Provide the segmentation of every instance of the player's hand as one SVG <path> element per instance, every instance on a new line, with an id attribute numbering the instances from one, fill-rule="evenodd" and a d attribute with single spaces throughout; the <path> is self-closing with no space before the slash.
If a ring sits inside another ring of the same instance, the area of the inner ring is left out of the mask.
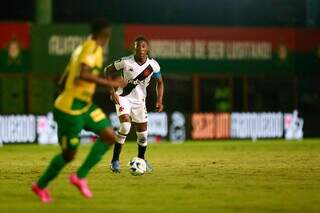
<path id="1" fill-rule="evenodd" d="M 156 112 L 160 112 L 163 111 L 164 106 L 163 105 L 161 102 L 157 102 L 156 105 Z"/>

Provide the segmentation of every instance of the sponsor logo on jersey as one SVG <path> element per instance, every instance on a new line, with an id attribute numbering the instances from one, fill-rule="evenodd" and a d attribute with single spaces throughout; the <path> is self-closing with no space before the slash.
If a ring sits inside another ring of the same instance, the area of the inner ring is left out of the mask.
<path id="1" fill-rule="evenodd" d="M 137 77 L 131 80 L 128 80 L 128 84 L 127 85 L 123 90 L 122 94 L 119 96 L 125 96 L 131 93 L 134 88 L 148 77 L 152 74 L 153 70 L 152 66 L 149 64 Z"/>
<path id="2" fill-rule="evenodd" d="M 153 70 L 147 69 L 143 71 L 143 76 L 145 77 L 149 76 L 152 71 Z"/>

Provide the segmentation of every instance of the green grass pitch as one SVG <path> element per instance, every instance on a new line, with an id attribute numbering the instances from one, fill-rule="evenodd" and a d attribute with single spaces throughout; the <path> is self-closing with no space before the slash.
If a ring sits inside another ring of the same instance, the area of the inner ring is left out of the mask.
<path id="1" fill-rule="evenodd" d="M 87 145 L 81 145 L 76 160 L 66 167 L 58 178 L 52 182 L 49 188 L 54 199 L 52 204 L 42 204 L 30 190 L 31 182 L 37 179 L 46 166 L 53 155 L 59 151 L 59 146 L 19 145 L 6 145 L 0 149 L 0 212 L 134 212 L 182 212 L 278 212 L 320 212 L 320 140 L 315 139 L 298 142 L 287 142 L 283 140 L 259 140 L 255 143 L 248 141 L 209 141 L 187 142 L 183 144 L 170 144 L 166 142 L 150 145 L 148 151 L 148 158 L 154 167 L 154 172 L 140 177 L 131 176 L 126 169 L 126 164 L 136 153 L 136 143 L 126 143 L 121 158 L 123 171 L 119 174 L 112 174 L 109 170 L 109 163 L 111 156 L 111 150 L 107 153 L 103 160 L 93 169 L 88 178 L 89 184 L 94 194 L 92 199 L 84 199 L 75 188 L 69 184 L 67 179 L 70 173 L 79 166 L 91 146 Z"/>

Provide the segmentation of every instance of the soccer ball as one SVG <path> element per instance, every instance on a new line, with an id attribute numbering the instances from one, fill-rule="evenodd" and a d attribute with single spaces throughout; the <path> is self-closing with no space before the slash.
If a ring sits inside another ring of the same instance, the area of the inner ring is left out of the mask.
<path id="1" fill-rule="evenodd" d="M 129 161 L 128 165 L 129 171 L 132 175 L 137 176 L 143 175 L 146 171 L 146 164 L 145 160 L 137 157 L 134 157 L 133 159 Z"/>

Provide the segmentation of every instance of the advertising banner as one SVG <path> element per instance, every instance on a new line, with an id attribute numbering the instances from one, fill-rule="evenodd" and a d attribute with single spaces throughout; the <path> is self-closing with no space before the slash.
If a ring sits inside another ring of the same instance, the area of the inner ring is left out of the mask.
<path id="1" fill-rule="evenodd" d="M 12 22 L 5 23 L 0 23 L 0 72 L 12 73 L 13 72 L 28 72 L 30 68 L 30 37 L 31 25 L 28 23 L 16 23 Z"/>
<path id="2" fill-rule="evenodd" d="M 173 121 L 169 122 L 167 113 L 162 112 L 160 113 L 148 113 L 148 130 L 149 138 L 150 142 L 168 138 L 169 132 L 168 126 L 170 125 L 170 131 L 171 137 L 173 142 L 183 142 L 186 138 L 186 129 L 185 118 L 183 114 L 179 112 L 174 112 L 171 117 Z M 47 115 L 37 116 L 32 116 L 34 124 L 35 125 L 28 129 L 34 133 L 33 141 L 37 140 L 39 144 L 58 144 L 57 129 L 57 125 L 53 117 L 53 115 L 50 111 Z M 96 137 L 94 133 L 87 131 L 81 131 L 80 136 L 82 142 L 95 141 Z M 112 125 L 115 129 L 119 128 L 120 124 L 119 120 L 115 112 L 109 114 Z M 131 132 L 133 133 L 134 137 L 129 139 L 134 140 L 136 139 L 135 132 L 133 127 Z M 2 125 L 6 125 L 6 123 L 2 123 L 1 124 L 2 120 L 0 120 L 0 129 Z M 4 143 L 8 141 L 5 137 Z M 19 141 L 13 140 L 13 142 L 21 142 Z M 8 138 L 14 139 L 13 136 Z M 19 122 L 16 119 L 15 122 Z"/>
<path id="3" fill-rule="evenodd" d="M 37 125 L 36 129 L 37 135 L 37 140 L 39 144 L 58 144 L 58 139 L 57 128 L 58 130 L 57 124 L 54 120 L 53 115 L 54 114 L 50 112 L 45 116 L 37 116 Z"/>
<path id="4" fill-rule="evenodd" d="M 303 137 L 303 129 L 304 119 L 298 117 L 298 111 L 294 109 L 293 113 L 286 113 L 284 116 L 284 122 L 285 138 L 289 140 L 298 139 L 296 140 L 301 140 Z"/>
<path id="5" fill-rule="evenodd" d="M 61 74 L 64 70 L 67 64 L 71 54 L 74 49 L 84 40 L 88 37 L 89 33 L 89 25 L 59 24 L 55 24 L 53 25 L 33 25 L 32 30 L 32 71 L 36 73 L 40 73 Z"/>
<path id="6" fill-rule="evenodd" d="M 192 130 L 192 131 L 191 135 L 192 139 L 215 139 L 230 138 L 230 113 L 194 113 L 191 118 Z"/>
<path id="7" fill-rule="evenodd" d="M 250 138 L 254 139 L 261 138 L 279 138 L 283 137 L 284 128 L 283 127 L 284 120 L 283 117 L 283 113 L 277 112 L 273 113 L 231 113 L 231 138 Z"/>
<path id="8" fill-rule="evenodd" d="M 299 64 L 307 64 L 312 65 L 308 71 L 315 70 L 320 64 L 320 55 L 318 51 L 320 44 L 319 30 L 306 30 L 291 28 L 259 28 L 203 27 L 181 26 L 159 26 L 137 25 L 124 25 L 124 45 L 127 50 L 132 49 L 132 44 L 135 38 L 142 35 L 149 39 L 151 50 L 150 55 L 158 60 L 160 64 L 164 67 L 163 72 L 188 73 L 249 73 L 282 73 L 298 71 Z M 305 58 L 306 54 L 313 57 L 312 63 Z"/>
<path id="9" fill-rule="evenodd" d="M 191 121 L 192 126 L 191 139 L 226 139 L 228 138 L 237 139 L 253 138 L 251 139 L 264 138 L 282 138 L 284 133 L 284 118 L 283 113 L 277 113 L 196 113 L 192 114 Z"/>
<path id="10" fill-rule="evenodd" d="M 320 30 L 314 29 L 298 29 L 296 35 L 296 56 L 295 61 L 296 71 L 299 72 L 313 71 L 318 72 L 320 68 Z"/>
<path id="11" fill-rule="evenodd" d="M 171 114 L 171 120 L 169 130 L 169 140 L 174 143 L 180 143 L 185 141 L 187 136 L 187 128 L 186 124 L 187 124 L 186 118 L 184 114 L 180 112 L 176 111 Z"/>
<path id="12" fill-rule="evenodd" d="M 252 139 L 254 140 L 262 138 L 285 138 L 290 140 L 303 138 L 303 128 L 304 120 L 298 116 L 298 111 L 296 110 L 291 113 L 272 112 L 258 113 L 193 113 L 191 117 L 177 111 L 172 113 L 160 112 L 162 113 L 149 113 L 148 118 L 148 124 L 149 142 L 159 142 L 162 140 L 169 140 L 173 143 L 181 143 L 188 139 L 200 140 L 204 139 L 208 140 L 221 139 Z M 36 141 L 40 144 L 58 144 L 57 129 L 57 125 L 53 118 L 53 114 L 50 112 L 46 115 L 37 116 L 33 115 L 12 115 L 0 116 L 0 144 L 13 143 L 31 143 Z M 82 143 L 95 141 L 97 137 L 94 133 L 87 131 L 83 131 L 79 134 Z M 108 115 L 116 131 L 120 125 L 119 119 L 114 111 Z M 128 137 L 131 142 L 136 140 L 135 128 L 132 126 L 131 132 Z"/>
<path id="13" fill-rule="evenodd" d="M 36 117 L 33 115 L 9 115 L 7 116 L 0 116 L 0 142 L 1 144 L 10 143 L 31 143 L 36 141 Z"/>

